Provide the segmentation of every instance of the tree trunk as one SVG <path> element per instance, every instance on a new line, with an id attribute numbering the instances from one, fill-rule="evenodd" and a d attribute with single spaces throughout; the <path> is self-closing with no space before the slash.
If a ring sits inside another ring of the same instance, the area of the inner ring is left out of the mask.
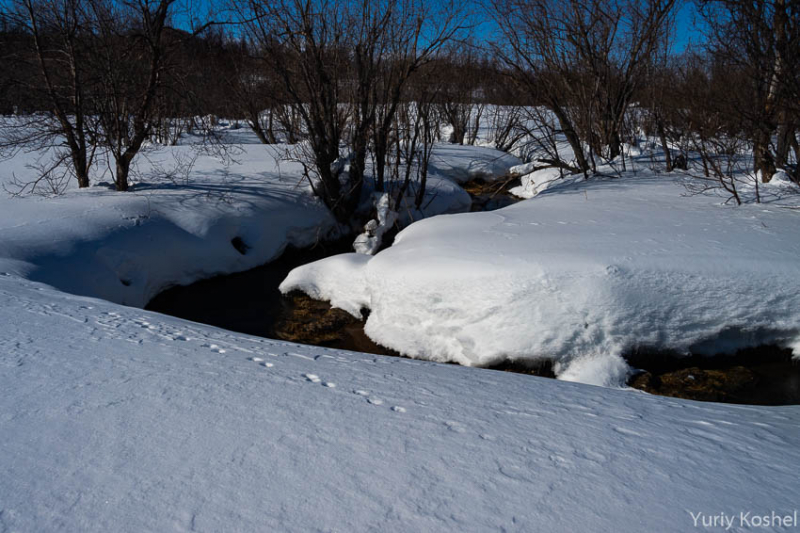
<path id="1" fill-rule="evenodd" d="M 673 166 L 671 155 L 668 145 L 666 134 L 663 122 L 660 117 L 656 117 L 656 123 L 657 131 L 660 141 L 665 158 L 666 170 L 667 173 L 672 172 Z"/>
<path id="2" fill-rule="evenodd" d="M 754 158 L 754 171 L 760 174 L 760 178 L 763 183 L 768 183 L 776 172 L 775 160 L 770 151 L 769 145 L 770 137 L 769 132 L 759 129 L 754 133 L 754 148 L 753 152 Z"/>
<path id="3" fill-rule="evenodd" d="M 608 147 L 609 159 L 612 160 L 619 156 L 622 152 L 622 144 L 619 133 L 619 132 L 615 130 L 610 133 L 608 141 Z"/>
<path id="4" fill-rule="evenodd" d="M 265 134 L 263 130 L 258 123 L 254 123 L 252 120 L 248 120 L 248 125 L 249 123 L 251 129 L 256 135 L 259 140 L 262 144 L 270 144 L 270 143 Z"/>
<path id="5" fill-rule="evenodd" d="M 130 166 L 130 159 L 124 155 L 116 160 L 116 173 L 115 180 L 116 190 L 122 192 L 128 191 L 129 186 L 128 181 Z"/>
<path id="6" fill-rule="evenodd" d="M 89 179 L 86 154 L 85 149 L 76 153 L 73 151 L 72 155 L 73 165 L 79 188 L 84 188 L 89 187 L 90 183 Z"/>
<path id="7" fill-rule="evenodd" d="M 788 158 L 793 139 L 795 139 L 796 131 L 794 125 L 784 122 L 778 129 L 777 149 L 775 159 L 775 166 L 779 168 L 786 168 L 788 162 Z"/>
<path id="8" fill-rule="evenodd" d="M 376 192 L 384 192 L 385 188 L 385 170 L 388 140 L 386 135 L 379 131 L 374 140 L 375 162 L 376 177 L 375 188 Z"/>
<path id="9" fill-rule="evenodd" d="M 586 159 L 580 139 L 571 122 L 562 108 L 556 104 L 549 106 L 558 119 L 562 130 L 570 146 L 573 150 L 578 166 L 582 172 L 587 173 L 589 169 L 589 165 Z"/>

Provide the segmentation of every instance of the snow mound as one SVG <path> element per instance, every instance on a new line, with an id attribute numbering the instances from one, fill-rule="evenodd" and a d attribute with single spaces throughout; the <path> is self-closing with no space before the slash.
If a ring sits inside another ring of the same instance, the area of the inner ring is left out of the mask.
<path id="1" fill-rule="evenodd" d="M 778 170 L 772 177 L 772 179 L 765 185 L 770 186 L 777 187 L 792 188 L 796 188 L 799 186 L 792 179 L 790 175 L 784 170 Z"/>
<path id="2" fill-rule="evenodd" d="M 305 265 L 302 270 L 294 269 L 280 285 L 280 290 L 285 293 L 290 292 L 302 284 L 303 291 L 314 299 L 330 301 L 333 306 L 343 309 L 357 318 L 361 318 L 361 309 L 369 306 L 369 298 L 364 281 L 362 277 L 363 271 L 362 267 L 370 260 L 371 256 L 363 253 L 339 254 L 338 255 Z"/>
<path id="3" fill-rule="evenodd" d="M 189 283 L 207 277 L 254 268 L 279 256 L 287 244 L 307 247 L 336 229 L 336 224 L 324 206 L 308 190 L 299 188 L 301 168 L 298 164 L 281 162 L 284 146 L 245 145 L 237 155 L 235 164 L 228 166 L 215 157 L 199 154 L 191 172 L 191 178 L 186 184 L 158 178 L 159 170 L 177 156 L 195 157 L 196 151 L 192 146 L 168 147 L 148 154 L 148 160 L 140 161 L 139 173 L 150 177 L 147 183 L 138 183 L 130 193 L 117 193 L 102 186 L 70 191 L 56 198 L 0 198 L 0 269 L 51 285 L 67 292 L 100 298 L 141 308 L 154 296 L 169 286 Z M 18 165 L 36 154 L 24 154 L 11 161 Z"/>
<path id="4" fill-rule="evenodd" d="M 528 174 L 536 170 L 537 166 L 541 166 L 541 164 L 536 162 L 530 162 L 519 165 L 514 166 L 509 169 L 509 175 L 513 177 L 520 177 L 523 175 Z"/>
<path id="5" fill-rule="evenodd" d="M 750 205 L 737 208 L 720 205 L 719 196 L 687 196 L 681 184 L 670 178 L 627 177 L 613 180 L 570 178 L 530 200 L 493 212 L 443 216 L 414 223 L 398 235 L 393 246 L 368 260 L 351 263 L 352 274 L 332 273 L 347 257 L 328 259 L 295 269 L 280 288 L 285 291 L 297 289 L 316 294 L 324 293 L 344 309 L 371 308 L 364 330 L 375 341 L 411 357 L 476 366 L 492 365 L 504 360 L 523 361 L 555 360 L 559 378 L 606 385 L 623 384 L 627 371 L 619 356 L 632 349 L 643 347 L 712 354 L 770 342 L 788 346 L 800 342 L 800 226 L 796 211 Z M 359 282 L 349 283 L 329 281 L 343 276 Z"/>
<path id="6" fill-rule="evenodd" d="M 531 198 L 545 190 L 552 184 L 562 177 L 563 171 L 557 168 L 550 167 L 527 173 L 520 177 L 521 185 L 513 188 L 509 192 L 521 198 Z"/>
<path id="7" fill-rule="evenodd" d="M 414 191 L 409 189 L 399 203 L 398 210 L 398 219 L 401 225 L 406 225 L 416 220 L 442 214 L 450 214 L 468 212 L 472 204 L 471 196 L 460 186 L 446 177 L 428 176 L 425 195 L 419 210 L 416 209 Z"/>
<path id="8" fill-rule="evenodd" d="M 520 160 L 514 155 L 491 148 L 476 146 L 448 144 L 437 144 L 434 149 L 428 166 L 430 175 L 443 177 L 458 183 L 462 183 L 479 178 L 489 181 L 499 178 L 508 174 L 511 168 L 521 164 Z"/>

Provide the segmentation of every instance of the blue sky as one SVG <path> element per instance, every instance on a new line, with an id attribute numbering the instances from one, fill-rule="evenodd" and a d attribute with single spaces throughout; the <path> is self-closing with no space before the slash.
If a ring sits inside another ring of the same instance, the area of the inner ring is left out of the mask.
<path id="1" fill-rule="evenodd" d="M 675 51 L 679 53 L 683 51 L 691 44 L 697 44 L 703 42 L 702 27 L 702 21 L 698 19 L 693 1 L 683 1 L 676 17 L 676 32 L 674 46 Z M 202 13 L 207 12 L 208 8 L 222 3 L 217 0 L 186 0 L 181 3 L 183 13 L 176 13 L 176 24 L 189 26 L 185 11 L 187 7 L 192 11 Z M 478 42 L 483 37 L 487 36 L 492 32 L 491 24 L 485 16 L 477 15 L 480 26 L 476 31 Z M 10 4 L 10 0 L 0 0 L 0 10 Z M 475 10 L 480 14 L 479 2 L 473 1 Z"/>
<path id="2" fill-rule="evenodd" d="M 698 44 L 704 41 L 704 37 L 702 33 L 703 23 L 698 16 L 693 2 L 685 2 L 677 14 L 676 26 L 675 47 L 676 52 L 681 52 L 690 44 Z"/>

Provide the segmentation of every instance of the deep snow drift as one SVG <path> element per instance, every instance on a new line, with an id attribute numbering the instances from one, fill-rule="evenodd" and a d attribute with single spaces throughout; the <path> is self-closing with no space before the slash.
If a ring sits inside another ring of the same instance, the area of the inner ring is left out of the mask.
<path id="1" fill-rule="evenodd" d="M 294 270 L 280 287 L 285 292 L 298 289 L 357 315 L 362 306 L 371 309 L 364 331 L 375 341 L 411 357 L 470 365 L 489 365 L 507 359 L 516 361 L 554 359 L 559 378 L 603 385 L 623 385 L 629 369 L 620 356 L 627 350 L 642 347 L 713 354 L 771 342 L 800 348 L 800 212 L 770 204 L 729 207 L 713 194 L 688 197 L 679 177 L 626 177 L 619 179 L 573 179 L 553 185 L 533 199 L 493 212 L 437 217 L 416 223 L 399 233 L 393 246 L 368 260 L 346 256 L 332 257 Z"/>

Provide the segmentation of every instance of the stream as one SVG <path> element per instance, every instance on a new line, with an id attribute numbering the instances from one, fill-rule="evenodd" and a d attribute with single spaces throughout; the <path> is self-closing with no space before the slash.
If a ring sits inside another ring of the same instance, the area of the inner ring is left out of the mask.
<path id="1" fill-rule="evenodd" d="M 363 322 L 343 311 L 299 293 L 282 295 L 277 288 L 293 268 L 333 255 L 352 252 L 352 236 L 338 241 L 321 243 L 306 249 L 288 247 L 278 259 L 245 272 L 214 277 L 185 286 L 177 286 L 162 292 L 149 302 L 145 309 L 242 333 L 294 342 L 382 355 L 399 356 L 396 352 L 374 343 L 363 333 Z M 643 352 L 627 354 L 626 358 L 632 367 L 642 369 L 630 378 L 629 386 L 654 394 L 705 401 L 765 405 L 800 405 L 800 364 L 792 360 L 791 351 L 772 346 L 762 346 L 732 355 L 679 357 L 675 354 Z M 488 211 L 501 208 L 518 201 L 506 192 L 514 183 L 506 182 L 500 186 L 474 181 L 464 186 L 473 198 L 473 211 Z M 546 362 L 535 366 L 505 363 L 491 369 L 554 377 L 551 366 Z"/>

